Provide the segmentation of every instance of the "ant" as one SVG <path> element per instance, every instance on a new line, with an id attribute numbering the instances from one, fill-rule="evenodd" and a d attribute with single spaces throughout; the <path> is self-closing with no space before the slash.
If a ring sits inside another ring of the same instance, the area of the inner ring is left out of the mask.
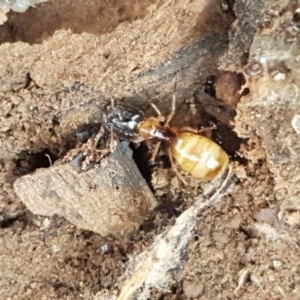
<path id="1" fill-rule="evenodd" d="M 174 159 L 183 170 L 196 178 L 204 180 L 213 180 L 225 171 L 229 165 L 229 159 L 227 154 L 220 146 L 210 139 L 198 133 L 208 129 L 197 130 L 186 126 L 178 129 L 173 128 L 170 124 L 174 116 L 176 108 L 176 99 L 174 94 L 172 100 L 171 113 L 165 118 L 155 105 L 151 104 L 158 116 L 146 118 L 144 113 L 130 106 L 120 105 L 114 105 L 114 102 L 106 107 L 106 111 L 104 115 L 104 124 L 106 128 L 115 134 L 120 138 L 129 140 L 133 142 L 150 141 L 157 142 L 152 157 L 154 161 L 162 141 L 168 143 L 168 149 L 171 165 L 174 166 Z"/>

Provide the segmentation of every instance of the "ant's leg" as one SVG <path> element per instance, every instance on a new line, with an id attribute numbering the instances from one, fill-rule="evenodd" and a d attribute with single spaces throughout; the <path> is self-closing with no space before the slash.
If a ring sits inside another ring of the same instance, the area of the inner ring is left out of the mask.
<path id="1" fill-rule="evenodd" d="M 177 169 L 175 165 L 175 164 L 170 148 L 168 148 L 168 154 L 172 169 L 173 169 L 177 177 L 181 180 L 184 185 L 187 185 L 187 183 Z"/>
<path id="2" fill-rule="evenodd" d="M 174 88 L 174 89 L 171 102 L 171 111 L 169 115 L 167 117 L 164 125 L 165 127 L 169 127 L 169 124 L 172 120 L 174 116 L 176 108 L 176 94 L 175 94 L 177 83 L 177 77 L 175 77 Z"/>
<path id="3" fill-rule="evenodd" d="M 176 99 L 175 92 L 172 96 L 171 107 L 171 111 L 169 115 L 167 116 L 164 126 L 168 127 L 169 125 L 169 124 L 173 118 L 175 113 L 176 107 Z"/>
<path id="4" fill-rule="evenodd" d="M 158 118 L 159 122 L 164 123 L 164 126 L 169 126 L 169 124 L 173 118 L 173 117 L 175 113 L 176 105 L 176 100 L 175 93 L 177 82 L 177 78 L 176 76 L 174 86 L 174 90 L 172 98 L 171 107 L 171 111 L 169 115 L 168 115 L 166 119 L 165 116 L 163 116 L 161 112 L 158 108 L 154 103 L 151 103 L 152 108 L 154 109 L 158 116 Z"/>
<path id="5" fill-rule="evenodd" d="M 184 126 L 180 128 L 180 132 L 185 132 L 185 131 L 198 134 L 202 132 L 209 131 L 216 129 L 215 127 L 205 127 L 200 129 L 196 129 L 189 126 Z"/>
<path id="6" fill-rule="evenodd" d="M 159 122 L 163 123 L 165 122 L 165 118 L 162 114 L 160 110 L 158 108 L 154 103 L 151 103 L 152 108 L 154 109 L 158 116 L 157 115 L 157 120 L 158 118 Z"/>
<path id="7" fill-rule="evenodd" d="M 184 126 L 180 128 L 180 132 L 189 132 L 197 134 L 199 133 L 199 130 L 195 128 L 188 126 Z"/>
<path id="8" fill-rule="evenodd" d="M 210 127 L 205 127 L 198 130 L 198 134 L 199 134 L 203 132 L 207 132 L 205 135 L 205 137 L 210 138 L 212 138 L 212 131 L 216 129 L 217 128 L 212 126 Z"/>
<path id="9" fill-rule="evenodd" d="M 162 115 L 161 111 L 159 110 L 157 106 L 153 103 L 151 103 L 152 108 L 154 109 L 158 116 Z"/>
<path id="10" fill-rule="evenodd" d="M 150 104 L 152 108 L 153 108 L 157 115 L 157 119 L 160 120 L 158 121 L 163 123 L 165 121 L 165 117 L 162 114 L 158 107 L 153 103 L 152 104 L 152 100 L 151 98 L 148 94 L 147 92 L 146 94 L 147 96 L 150 101 Z"/>
<path id="11" fill-rule="evenodd" d="M 154 163 L 156 159 L 158 153 L 161 145 L 161 142 L 160 141 L 156 143 L 152 152 L 150 160 L 150 163 Z"/>
<path id="12" fill-rule="evenodd" d="M 211 131 L 217 129 L 214 127 L 204 127 L 200 129 L 199 128 L 198 133 L 201 133 L 207 131 Z"/>

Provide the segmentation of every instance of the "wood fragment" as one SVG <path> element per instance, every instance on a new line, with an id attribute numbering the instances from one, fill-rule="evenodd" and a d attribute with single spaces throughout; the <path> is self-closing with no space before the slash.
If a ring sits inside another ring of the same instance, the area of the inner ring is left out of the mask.
<path id="1" fill-rule="evenodd" d="M 54 166 L 47 169 L 39 169 L 34 174 L 30 174 L 17 179 L 14 185 L 14 190 L 19 197 L 33 213 L 46 216 L 51 216 L 55 214 L 62 216 L 77 226 L 81 228 L 93 231 L 105 236 L 109 234 L 118 235 L 128 231 L 132 230 L 141 224 L 141 223 L 157 204 L 155 199 L 147 184 L 141 175 L 135 163 L 132 158 L 132 152 L 127 143 L 123 142 L 118 144 L 116 150 L 106 158 L 102 160 L 100 165 L 96 166 L 85 172 L 80 173 L 69 164 Z"/>

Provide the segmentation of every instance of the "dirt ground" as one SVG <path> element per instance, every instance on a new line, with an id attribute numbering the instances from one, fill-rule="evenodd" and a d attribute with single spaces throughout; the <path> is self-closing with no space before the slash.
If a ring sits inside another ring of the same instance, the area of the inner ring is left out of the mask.
<path id="1" fill-rule="evenodd" d="M 181 265 L 172 271 L 173 279 L 165 289 L 152 287 L 149 299 L 300 299 L 300 252 L 299 248 L 300 204 L 300 152 L 299 47 L 300 14 L 297 1 L 189 1 L 185 0 L 145 1 L 73 1 L 53 0 L 38 5 L 21 14 L 12 11 L 1 16 L 0 35 L 0 139 L 1 143 L 0 158 L 0 299 L 116 299 L 129 274 L 127 268 L 132 258 L 150 247 L 159 234 L 171 227 L 177 218 L 193 204 L 195 199 L 207 187 L 200 182 L 184 175 L 188 185 L 183 185 L 172 170 L 163 146 L 155 166 L 149 164 L 147 147 L 132 147 L 134 160 L 157 202 L 156 208 L 143 210 L 144 218 L 137 218 L 135 228 L 123 234 L 117 227 L 104 236 L 75 226 L 60 215 L 51 214 L 46 210 L 38 215 L 32 213 L 17 196 L 13 188 L 14 182 L 23 176 L 54 169 L 51 163 L 61 164 L 95 137 L 102 123 L 104 106 L 114 98 L 116 102 L 129 103 L 144 111 L 147 116 L 154 115 L 149 104 L 153 101 L 165 115 L 170 111 L 170 101 L 175 89 L 177 109 L 172 126 L 215 126 L 211 136 L 228 153 L 236 179 L 218 205 L 205 208 L 198 217 L 192 236 L 185 249 Z"/>

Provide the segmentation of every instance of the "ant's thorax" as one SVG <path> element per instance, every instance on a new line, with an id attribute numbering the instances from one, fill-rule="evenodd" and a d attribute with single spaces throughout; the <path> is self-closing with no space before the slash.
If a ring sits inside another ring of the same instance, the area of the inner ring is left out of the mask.
<path id="1" fill-rule="evenodd" d="M 158 119 L 154 117 L 150 117 L 139 123 L 137 127 L 138 132 L 139 136 L 146 140 L 152 140 L 170 142 L 175 136 L 174 132 L 168 127 L 163 126 L 159 121 Z"/>

